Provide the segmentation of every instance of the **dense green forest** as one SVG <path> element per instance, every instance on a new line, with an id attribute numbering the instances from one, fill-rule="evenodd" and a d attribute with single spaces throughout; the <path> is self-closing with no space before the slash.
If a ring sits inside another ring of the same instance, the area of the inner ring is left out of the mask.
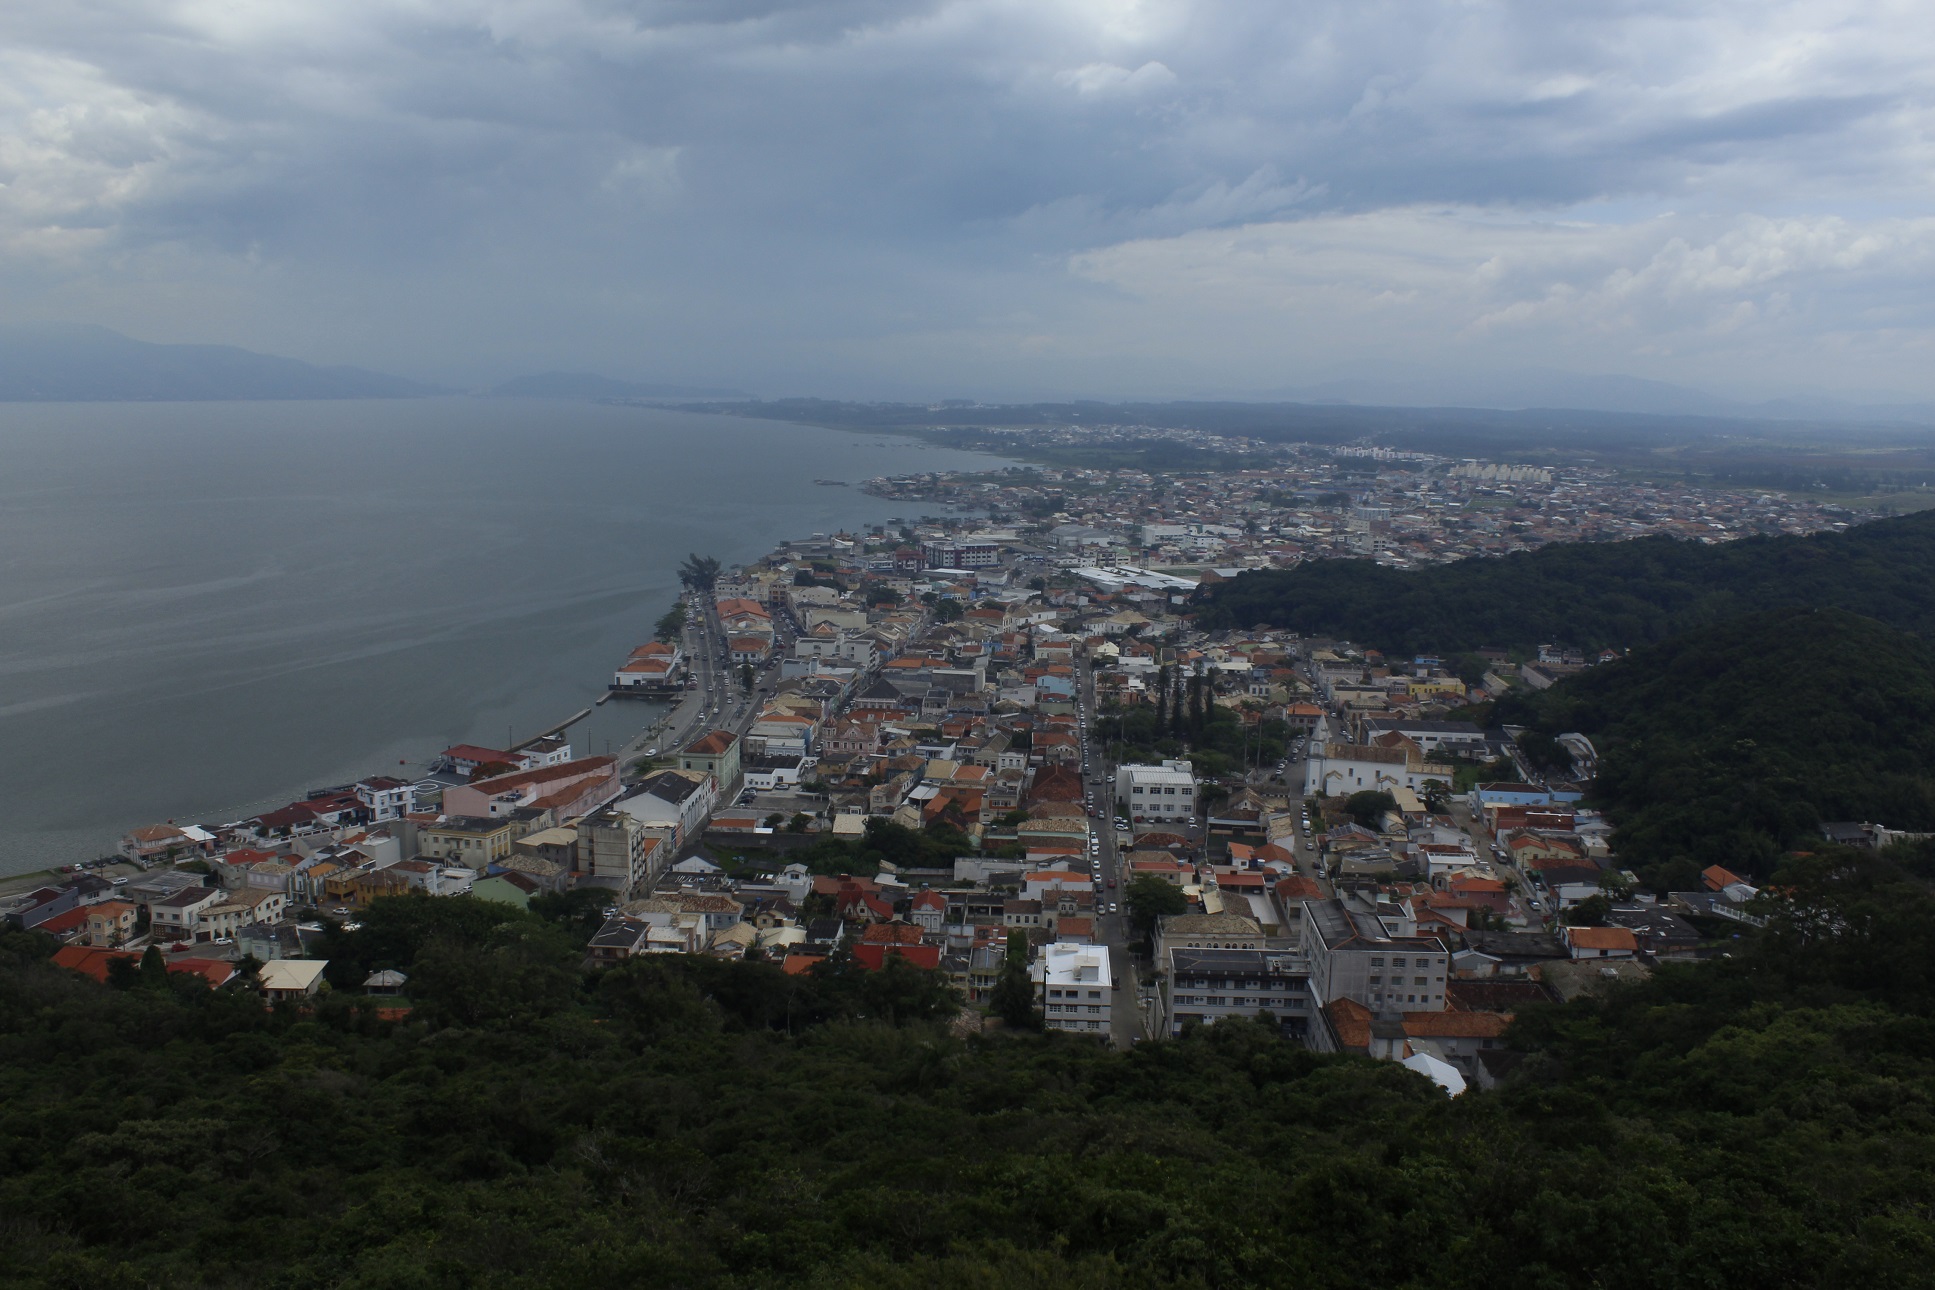
<path id="1" fill-rule="evenodd" d="M 1795 905 L 1725 962 L 1673 967 L 1610 998 L 1529 1013 L 1512 1034 L 1526 1062 L 1501 1090 L 1450 1099 L 1396 1064 L 1311 1054 L 1256 1023 L 1234 1022 L 1118 1055 L 1072 1036 L 953 1037 L 946 990 L 918 971 L 790 977 L 770 964 L 659 956 L 586 975 L 559 926 L 520 912 L 474 916 L 463 897 L 381 915 L 384 957 L 408 955 L 416 1012 L 395 1021 L 341 992 L 302 1012 L 176 978 L 104 987 L 45 962 L 52 943 L 31 933 L 0 940 L 0 1285 L 106 1290 L 154 1285 L 285 1287 L 666 1286 L 1585 1286 L 1754 1288 L 1776 1285 L 1922 1286 L 1935 1248 L 1935 1031 L 1935 904 L 1923 882 L 1884 856 L 1803 861 L 1785 876 Z"/>
<path id="2" fill-rule="evenodd" d="M 1835 610 L 1790 609 L 1747 615 L 1685 634 L 1576 675 L 1537 695 L 1514 694 L 1498 702 L 1493 717 L 1547 736 L 1578 730 L 1592 738 L 1601 760 L 1591 793 L 1616 825 L 1615 847 L 1624 862 L 1661 890 L 1697 888 L 1698 870 L 1714 862 L 1763 880 L 1789 849 L 1819 845 L 1818 825 L 1825 820 L 1871 820 L 1906 829 L 1935 829 L 1935 651 L 1921 639 L 1863 617 Z M 1550 746 L 1525 738 L 1527 750 Z"/>
<path id="3" fill-rule="evenodd" d="M 1392 652 L 1459 652 L 1487 646 L 1526 650 L 1551 641 L 1591 650 L 1642 645 L 1743 613 L 1792 606 L 1846 609 L 1920 635 L 1935 636 L 1935 511 L 1865 524 L 1842 533 L 1752 538 L 1709 546 L 1662 536 L 1604 544 L 1559 544 L 1495 559 L 1475 559 L 1414 571 L 1395 571 L 1365 560 L 1321 560 L 1286 570 L 1251 571 L 1198 592 L 1196 618 L 1207 627 L 1271 627 L 1351 640 Z"/>

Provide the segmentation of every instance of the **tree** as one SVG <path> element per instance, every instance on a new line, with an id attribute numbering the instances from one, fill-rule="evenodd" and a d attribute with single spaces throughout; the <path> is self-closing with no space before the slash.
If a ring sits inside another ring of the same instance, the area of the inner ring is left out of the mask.
<path id="1" fill-rule="evenodd" d="M 1367 827 L 1375 827 L 1386 813 L 1396 810 L 1397 804 L 1395 798 L 1388 792 L 1376 790 L 1364 790 L 1352 794 L 1345 800 L 1344 809 L 1358 823 Z"/>
<path id="2" fill-rule="evenodd" d="M 1158 917 L 1178 915 L 1187 912 L 1190 904 L 1178 886 L 1158 877 L 1143 875 L 1134 879 L 1127 888 L 1126 895 L 1131 924 L 1143 939 L 1150 939 Z"/>
<path id="3" fill-rule="evenodd" d="M 809 813 L 801 811 L 794 814 L 786 826 L 788 831 L 797 834 L 805 833 L 812 822 L 812 817 Z"/>
<path id="4" fill-rule="evenodd" d="M 606 921 L 606 912 L 614 898 L 610 891 L 594 887 L 582 887 L 559 893 L 543 893 L 530 899 L 528 909 L 534 915 L 562 927 L 580 945 L 587 943 Z"/>
<path id="5" fill-rule="evenodd" d="M 756 683 L 756 674 L 752 664 L 748 662 L 741 665 L 739 677 L 743 689 L 748 692 L 752 691 Z"/>
<path id="6" fill-rule="evenodd" d="M 934 608 L 934 617 L 937 623 L 950 623 L 961 620 L 965 613 L 965 609 L 959 601 L 951 598 L 945 598 L 938 601 Z"/>
<path id="7" fill-rule="evenodd" d="M 700 556 L 693 552 L 678 567 L 677 575 L 682 585 L 693 591 L 708 592 L 716 585 L 721 569 L 720 563 L 716 558 Z"/>
<path id="8" fill-rule="evenodd" d="M 659 642 L 669 644 L 678 639 L 682 632 L 687 620 L 687 611 L 683 602 L 679 602 L 660 617 L 655 626 L 654 636 Z"/>
<path id="9" fill-rule="evenodd" d="M 1010 933 L 1003 966 L 990 997 L 990 1010 L 1013 1029 L 1041 1029 L 1042 1015 L 1036 1006 L 1034 985 L 1029 972 L 1029 940 L 1025 934 Z"/>
<path id="10" fill-rule="evenodd" d="M 1601 893 L 1588 897 L 1563 911 L 1561 921 L 1567 925 L 1578 927 L 1597 927 L 1606 925 L 1612 903 L 1606 894 Z"/>
<path id="11" fill-rule="evenodd" d="M 141 957 L 139 967 L 139 985 L 145 989 L 166 989 L 168 984 L 168 973 L 164 959 L 158 947 L 150 944 Z"/>
<path id="12" fill-rule="evenodd" d="M 1623 870 L 1609 868 L 1602 871 L 1597 884 L 1612 902 L 1626 901 L 1632 897 L 1636 889 L 1635 885 Z"/>

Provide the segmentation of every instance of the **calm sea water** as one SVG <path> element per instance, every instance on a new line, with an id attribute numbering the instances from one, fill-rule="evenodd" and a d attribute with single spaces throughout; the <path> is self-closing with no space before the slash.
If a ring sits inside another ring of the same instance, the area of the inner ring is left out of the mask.
<path id="1" fill-rule="evenodd" d="M 734 564 L 763 554 L 779 540 L 912 514 L 910 506 L 810 482 L 917 470 L 990 468 L 996 460 L 880 437 L 667 411 L 528 401 L 444 400 L 210 404 L 0 404 L 0 875 L 104 853 L 132 824 L 228 820 L 364 774 L 415 771 L 447 744 L 525 738 L 594 702 L 614 669 L 676 596 L 675 565 L 693 550 Z M 614 700 L 570 732 L 578 752 L 602 752 L 644 728 L 657 709 Z"/>

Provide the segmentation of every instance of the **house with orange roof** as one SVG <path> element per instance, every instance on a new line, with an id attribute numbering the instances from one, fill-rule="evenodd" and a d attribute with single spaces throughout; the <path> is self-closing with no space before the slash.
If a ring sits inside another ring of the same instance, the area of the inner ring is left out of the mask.
<path id="1" fill-rule="evenodd" d="M 118 960 L 138 962 L 142 955 L 132 951 L 108 949 L 76 945 L 63 947 L 55 952 L 51 961 L 57 966 L 82 973 L 101 983 L 107 983 L 110 964 Z M 168 972 L 199 976 L 212 987 L 218 988 L 233 980 L 237 973 L 236 965 L 228 960 L 187 957 L 163 957 Z"/>
<path id="2" fill-rule="evenodd" d="M 827 955 L 794 951 L 787 954 L 781 964 L 782 971 L 789 975 L 798 976 L 808 974 L 814 965 L 825 961 Z"/>
<path id="3" fill-rule="evenodd" d="M 893 946 L 921 945 L 927 932 L 921 927 L 911 923 L 890 922 L 869 925 L 862 932 L 858 942 L 862 944 Z"/>
<path id="4" fill-rule="evenodd" d="M 1744 883 L 1744 880 L 1730 871 L 1718 865 L 1713 865 L 1702 871 L 1701 878 L 1706 890 L 1714 892 L 1724 891 L 1727 887 Z"/>
<path id="5" fill-rule="evenodd" d="M 1622 927 L 1563 927 L 1560 936 L 1567 947 L 1572 959 L 1629 959 L 1635 957 L 1638 951 L 1637 938 L 1632 930 Z"/>
<path id="6" fill-rule="evenodd" d="M 868 971 L 882 971 L 890 958 L 898 958 L 915 967 L 930 970 L 939 969 L 943 947 L 936 945 L 882 945 L 862 942 L 851 947 L 854 961 Z"/>
<path id="7" fill-rule="evenodd" d="M 1128 865 L 1130 881 L 1142 877 L 1156 877 L 1179 887 L 1195 881 L 1196 873 L 1194 866 L 1182 864 L 1164 855 L 1159 858 L 1155 855 L 1139 858 L 1140 853 L 1131 853 Z"/>
<path id="8" fill-rule="evenodd" d="M 34 926 L 34 930 L 63 941 L 84 933 L 89 925 L 91 906 L 77 906 L 45 919 Z"/>
<path id="9" fill-rule="evenodd" d="M 729 799 L 738 791 L 741 774 L 741 750 L 738 736 L 729 731 L 720 729 L 712 731 L 686 747 L 679 755 L 679 770 L 710 773 L 718 787 L 721 799 Z"/>
<path id="10" fill-rule="evenodd" d="M 717 602 L 716 611 L 719 621 L 728 634 L 758 634 L 770 636 L 772 631 L 771 615 L 765 607 L 752 600 L 740 597 L 728 597 Z"/>

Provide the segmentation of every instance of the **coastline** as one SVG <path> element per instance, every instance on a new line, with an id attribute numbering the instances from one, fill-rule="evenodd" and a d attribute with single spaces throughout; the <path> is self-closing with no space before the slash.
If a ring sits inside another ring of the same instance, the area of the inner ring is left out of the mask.
<path id="1" fill-rule="evenodd" d="M 587 754 L 643 750 L 659 714 L 597 701 L 613 656 L 649 637 L 649 622 L 677 592 L 672 569 L 693 548 L 739 562 L 760 558 L 788 536 L 888 519 L 898 504 L 806 482 L 912 470 L 999 467 L 987 454 L 938 452 L 910 442 L 821 433 L 792 424 L 577 403 L 454 399 L 351 403 L 28 405 L 0 407 L 0 435 L 24 497 L 69 478 L 76 459 L 103 462 L 81 495 L 0 513 L 0 533 L 56 557 L 0 571 L 0 595 L 48 605 L 12 642 L 22 678 L 12 760 L 0 765 L 0 873 L 41 872 L 113 852 L 124 830 L 153 822 L 232 820 L 368 774 L 416 774 L 442 747 L 525 737 L 589 706 L 595 712 L 568 733 Z M 254 472 L 285 476 L 320 443 L 352 457 L 380 450 L 396 459 L 380 483 L 337 475 L 302 484 L 295 499 L 253 487 Z M 290 505 L 307 515 L 357 514 L 358 525 L 291 526 Z M 153 497 L 136 508 L 110 498 Z"/>

